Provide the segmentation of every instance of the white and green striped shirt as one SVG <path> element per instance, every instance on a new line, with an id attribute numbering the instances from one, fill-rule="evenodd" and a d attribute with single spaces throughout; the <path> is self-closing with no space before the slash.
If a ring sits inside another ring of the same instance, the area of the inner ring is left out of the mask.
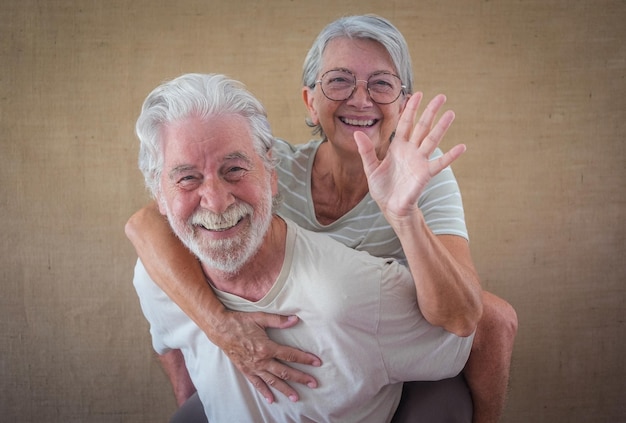
<path id="1" fill-rule="evenodd" d="M 294 221 L 302 227 L 317 232 L 323 232 L 342 243 L 354 249 L 367 251 L 374 256 L 383 257 L 393 257 L 406 265 L 406 259 L 397 236 L 384 217 L 379 207 L 368 193 L 359 204 L 339 219 L 329 225 L 322 225 L 316 220 L 311 193 L 311 175 L 314 157 L 322 140 L 314 140 L 305 144 L 293 146 L 282 140 L 277 139 L 275 145 L 275 153 L 281 159 L 277 169 L 279 180 L 279 190 L 284 200 L 278 214 Z M 447 168 L 431 179 L 418 201 L 418 205 L 424 216 L 428 227 L 437 235 L 456 235 L 468 239 L 461 196 L 458 185 L 451 168 Z M 438 148 L 433 154 L 432 159 L 442 155 Z"/>

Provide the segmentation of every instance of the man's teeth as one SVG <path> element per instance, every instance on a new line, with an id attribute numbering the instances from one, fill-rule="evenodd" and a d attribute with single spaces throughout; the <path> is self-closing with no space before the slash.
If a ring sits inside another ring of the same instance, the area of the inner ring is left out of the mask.
<path id="1" fill-rule="evenodd" d="M 233 227 L 234 225 L 226 227 L 217 227 L 213 226 L 209 227 L 208 225 L 200 225 L 206 230 L 219 232 L 220 231 L 224 231 Z"/>
<path id="2" fill-rule="evenodd" d="M 368 126 L 372 126 L 375 122 L 376 121 L 372 119 L 368 120 L 360 120 L 354 119 L 342 118 L 342 121 L 347 124 L 355 126 L 361 126 L 365 127 Z"/>
<path id="3" fill-rule="evenodd" d="M 242 218 L 241 218 L 234 222 L 235 223 L 229 222 L 225 222 L 212 224 L 208 223 L 197 223 L 201 226 L 206 230 L 218 232 L 227 230 L 235 226 L 240 222 Z"/>

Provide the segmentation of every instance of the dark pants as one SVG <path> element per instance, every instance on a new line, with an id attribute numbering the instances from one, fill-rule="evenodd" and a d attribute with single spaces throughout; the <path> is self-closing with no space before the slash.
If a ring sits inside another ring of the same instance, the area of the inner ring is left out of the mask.
<path id="1" fill-rule="evenodd" d="M 196 392 L 174 413 L 170 420 L 170 423 L 208 423 L 202 404 Z"/>
<path id="2" fill-rule="evenodd" d="M 392 423 L 471 423 L 472 419 L 473 407 L 469 389 L 463 376 L 460 375 L 454 378 L 433 382 L 408 382 L 404 384 L 401 400 L 392 420 Z M 204 410 L 198 397 L 195 393 L 176 411 L 169 423 L 208 423 Z"/>
<path id="3" fill-rule="evenodd" d="M 463 375 L 461 374 L 453 378 L 432 382 L 404 382 L 401 400 L 392 420 L 392 423 L 472 423 L 473 405 L 469 388 Z"/>

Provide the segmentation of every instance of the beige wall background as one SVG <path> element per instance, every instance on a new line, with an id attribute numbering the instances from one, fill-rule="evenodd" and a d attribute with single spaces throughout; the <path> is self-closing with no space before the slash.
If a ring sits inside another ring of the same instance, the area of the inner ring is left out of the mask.
<path id="1" fill-rule="evenodd" d="M 454 166 L 464 197 L 473 254 L 485 287 L 510 301 L 518 310 L 520 325 L 514 357 L 510 397 L 503 422 L 626 422 L 625 316 L 626 248 L 626 151 L 626 3 L 620 0 L 575 1 L 535 0 L 314 1 L 154 1 L 4 0 L 0 8 L 0 203 L 2 234 L 0 254 L 0 414 L 5 422 L 165 422 L 175 406 L 170 389 L 153 356 L 147 330 L 131 282 L 135 255 L 122 230 L 127 217 L 148 200 L 136 165 L 137 145 L 133 128 L 142 100 L 159 82 L 185 72 L 221 72 L 242 80 L 265 103 L 276 134 L 297 143 L 310 139 L 300 94 L 300 68 L 308 47 L 324 25 L 343 14 L 378 13 L 392 20 L 404 33 L 412 49 L 417 86 L 429 98 L 444 91 L 458 116 L 444 143 L 446 149 L 461 141 L 470 149 Z"/>

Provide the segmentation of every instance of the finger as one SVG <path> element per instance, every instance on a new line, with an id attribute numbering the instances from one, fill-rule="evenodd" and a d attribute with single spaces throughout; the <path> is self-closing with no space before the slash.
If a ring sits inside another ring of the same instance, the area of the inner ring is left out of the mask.
<path id="1" fill-rule="evenodd" d="M 424 152 L 429 157 L 435 149 L 440 143 L 447 131 L 456 117 L 453 111 L 450 110 L 445 112 L 434 127 L 430 131 L 425 137 L 420 146 L 420 147 Z"/>
<path id="2" fill-rule="evenodd" d="M 398 122 L 394 139 L 406 140 L 410 140 L 410 135 L 413 129 L 415 117 L 424 93 L 418 92 L 411 95 L 411 96 L 407 102 Z"/>
<path id="3" fill-rule="evenodd" d="M 446 101 L 445 95 L 439 94 L 431 100 L 415 125 L 415 127 L 411 136 L 411 141 L 418 146 L 420 146 L 426 136 L 430 133 L 433 126 L 433 123 L 438 112 Z"/>
<path id="4" fill-rule="evenodd" d="M 296 403 L 299 399 L 299 395 L 297 391 L 286 382 L 277 376 L 269 372 L 265 372 L 259 376 L 263 383 L 264 387 L 270 387 L 275 390 L 279 392 L 291 401 Z M 268 398 L 264 395 L 267 401 Z"/>
<path id="5" fill-rule="evenodd" d="M 319 367 L 322 363 L 321 359 L 313 354 L 306 352 L 300 350 L 296 348 L 280 345 L 279 345 L 273 357 L 284 362 L 301 364 L 310 365 L 315 367 Z"/>
<path id="6" fill-rule="evenodd" d="M 270 404 L 274 403 L 275 398 L 269 387 L 264 380 L 260 377 L 255 375 L 256 376 L 246 376 L 250 382 L 257 390 L 266 400 Z"/>
<path id="7" fill-rule="evenodd" d="M 465 144 L 459 144 L 454 147 L 443 155 L 434 160 L 429 163 L 430 171 L 433 175 L 437 174 L 450 165 L 467 150 Z"/>
<path id="8" fill-rule="evenodd" d="M 377 157 L 373 143 L 369 137 L 363 132 L 358 131 L 354 133 L 354 138 L 357 145 L 357 148 L 362 160 L 364 171 L 368 178 L 376 169 L 379 166 L 380 162 Z"/>
<path id="9" fill-rule="evenodd" d="M 288 381 L 304 385 L 312 389 L 317 388 L 318 384 L 317 380 L 312 376 L 304 372 L 286 365 L 278 361 L 273 361 L 269 367 L 267 372 L 274 375 L 280 379 L 284 381 Z"/>
<path id="10" fill-rule="evenodd" d="M 245 375 L 253 385 L 270 404 L 274 402 L 275 398 L 272 392 L 272 389 L 276 390 L 281 393 L 291 401 L 298 401 L 299 397 L 297 392 L 288 382 L 298 383 L 306 386 L 312 389 L 317 388 L 318 384 L 317 380 L 312 376 L 306 373 L 288 366 L 276 360 L 272 360 L 265 366 L 265 370 L 260 370 L 253 375 Z"/>
<path id="11" fill-rule="evenodd" d="M 310 353 L 288 346 L 284 346 L 267 339 L 267 343 L 257 345 L 254 349 L 262 357 L 266 359 L 277 359 L 285 362 L 296 363 L 318 367 L 321 365 L 321 360 L 316 356 Z M 275 314 L 261 313 L 250 313 L 248 315 L 255 323 L 263 328 L 267 328 L 288 329 L 296 324 L 300 321 L 297 316 L 284 316 Z"/>
<path id="12" fill-rule="evenodd" d="M 285 329 L 296 325 L 299 321 L 298 317 L 294 315 L 285 316 L 283 315 L 257 312 L 259 313 L 249 313 L 249 317 L 259 326 L 265 328 L 270 328 Z"/>

